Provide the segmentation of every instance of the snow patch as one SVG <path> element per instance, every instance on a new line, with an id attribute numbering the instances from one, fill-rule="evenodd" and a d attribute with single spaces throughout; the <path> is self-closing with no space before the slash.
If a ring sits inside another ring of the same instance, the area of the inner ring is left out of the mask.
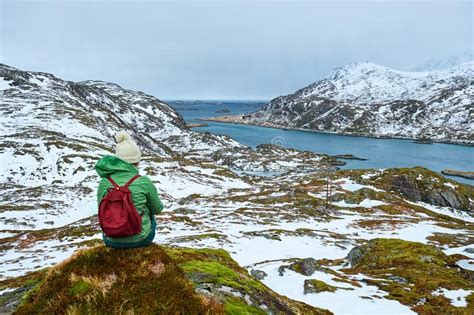
<path id="1" fill-rule="evenodd" d="M 384 190 L 379 189 L 375 187 L 368 185 L 362 185 L 355 182 L 348 178 L 342 178 L 341 181 L 335 182 L 335 184 L 338 184 L 344 190 L 353 192 L 363 188 L 366 188 L 374 190 L 374 191 L 383 192 Z"/>
<path id="2" fill-rule="evenodd" d="M 472 290 L 467 290 L 461 289 L 455 290 L 451 290 L 443 288 L 441 288 L 431 293 L 434 295 L 442 295 L 451 300 L 451 304 L 454 306 L 459 307 L 466 307 L 467 305 L 465 298 L 473 292 Z"/>
<path id="3" fill-rule="evenodd" d="M 474 271 L 474 259 L 463 259 L 456 262 L 456 264 L 460 267 L 466 270 Z"/>
<path id="4" fill-rule="evenodd" d="M 6 81 L 4 78 L 0 77 L 0 90 L 6 90 L 12 88 L 11 83 L 10 85 L 10 81 Z"/>
<path id="5" fill-rule="evenodd" d="M 360 207 L 369 208 L 376 207 L 381 205 L 385 205 L 387 203 L 378 200 L 366 199 L 364 199 L 361 203 L 357 204 L 346 203 L 344 200 L 336 202 L 333 202 L 332 204 L 339 207 L 355 208 Z"/>
<path id="6" fill-rule="evenodd" d="M 305 276 L 287 269 L 282 277 L 279 275 L 278 268 L 282 262 L 270 262 L 270 263 L 259 265 L 258 269 L 267 273 L 267 276 L 261 281 L 274 290 L 292 299 L 298 300 L 317 307 L 328 309 L 336 314 L 379 314 L 386 313 L 388 309 L 393 314 L 416 314 L 407 306 L 403 305 L 397 301 L 381 298 L 387 295 L 387 293 L 378 289 L 377 287 L 366 285 L 361 281 L 362 288 L 333 281 L 331 276 L 320 272 L 316 272 L 311 276 Z M 333 286 L 353 289 L 351 290 L 339 289 L 334 292 L 327 292 L 304 294 L 304 279 L 319 279 Z"/>
<path id="7" fill-rule="evenodd" d="M 474 217 L 470 216 L 467 212 L 449 207 L 444 207 L 432 205 L 424 202 L 414 202 L 406 200 L 404 201 L 406 202 L 415 205 L 423 207 L 431 211 L 448 216 L 453 218 L 462 220 L 468 222 L 474 223 Z"/>

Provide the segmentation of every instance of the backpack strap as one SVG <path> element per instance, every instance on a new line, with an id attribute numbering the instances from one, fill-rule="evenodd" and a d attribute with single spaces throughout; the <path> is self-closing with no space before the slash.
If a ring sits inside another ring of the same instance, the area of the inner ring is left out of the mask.
<path id="1" fill-rule="evenodd" d="M 138 174 L 136 175 L 129 180 L 123 187 L 129 188 L 128 187 L 129 185 L 133 183 L 136 179 L 140 177 L 140 175 Z"/>
<path id="2" fill-rule="evenodd" d="M 108 177 L 107 178 L 111 184 L 112 184 L 114 188 L 118 188 L 120 187 L 110 176 Z"/>
<path id="3" fill-rule="evenodd" d="M 124 185 L 121 187 L 124 187 L 129 188 L 127 187 L 141 175 L 138 174 L 133 177 Z M 111 177 L 107 177 L 107 178 L 111 184 L 112 184 L 114 188 L 120 188 L 120 187 Z"/>

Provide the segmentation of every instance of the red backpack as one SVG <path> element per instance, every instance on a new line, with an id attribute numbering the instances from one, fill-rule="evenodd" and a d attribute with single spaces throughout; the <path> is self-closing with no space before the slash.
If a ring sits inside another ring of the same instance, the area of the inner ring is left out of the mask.
<path id="1" fill-rule="evenodd" d="M 101 228 L 106 236 L 116 238 L 130 236 L 141 232 L 141 223 L 142 219 L 134 205 L 131 196 L 131 192 L 128 188 L 130 184 L 140 176 L 137 174 L 121 187 L 114 182 L 111 177 L 106 177 L 114 187 L 109 188 L 107 193 L 100 202 L 98 215 Z"/>

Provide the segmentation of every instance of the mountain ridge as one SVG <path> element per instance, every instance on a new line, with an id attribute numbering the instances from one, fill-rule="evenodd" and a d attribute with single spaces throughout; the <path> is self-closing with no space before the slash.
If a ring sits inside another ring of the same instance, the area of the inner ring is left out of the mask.
<path id="1" fill-rule="evenodd" d="M 447 142 L 470 145 L 474 144 L 474 62 L 471 61 L 453 68 L 428 72 L 412 72 L 400 71 L 369 63 L 354 63 L 338 68 L 324 79 L 315 82 L 291 94 L 274 98 L 259 111 L 242 116 L 243 122 L 265 126 L 302 129 L 351 135 L 358 135 L 376 137 L 407 138 L 411 139 L 426 138 L 441 142 Z"/>
<path id="2" fill-rule="evenodd" d="M 457 65 L 461 64 L 465 62 L 474 60 L 474 50 L 466 50 L 465 52 L 450 57 L 438 59 L 434 58 L 428 60 L 422 64 L 419 65 L 412 68 L 412 71 L 423 71 L 436 70 L 450 68 Z"/>

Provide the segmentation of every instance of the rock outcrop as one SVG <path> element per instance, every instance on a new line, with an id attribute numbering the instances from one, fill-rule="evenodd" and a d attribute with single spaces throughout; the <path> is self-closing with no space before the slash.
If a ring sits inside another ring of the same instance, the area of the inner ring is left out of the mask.
<path id="1" fill-rule="evenodd" d="M 389 169 L 384 171 L 381 177 L 377 178 L 377 183 L 382 184 L 382 187 L 388 191 L 395 191 L 399 193 L 409 200 L 414 201 L 420 201 L 437 206 L 449 207 L 465 211 L 474 215 L 474 202 L 471 201 L 472 196 L 474 196 L 474 188 L 471 186 L 454 182 L 443 177 L 434 172 L 424 168 L 418 167 L 414 168 L 398 169 Z"/>
<path id="2" fill-rule="evenodd" d="M 67 260 L 52 268 L 45 274 L 38 275 L 33 288 L 27 282 L 28 292 L 21 297 L 21 303 L 15 311 L 16 314 L 51 313 L 57 314 L 84 313 L 187 314 L 276 314 L 332 314 L 328 311 L 312 307 L 301 302 L 294 301 L 279 295 L 252 277 L 222 250 L 178 248 L 154 245 L 144 248 L 124 250 L 107 249 L 101 245 L 87 250 L 80 251 Z M 3 299 L 0 301 L 4 305 L 13 302 Z"/>

